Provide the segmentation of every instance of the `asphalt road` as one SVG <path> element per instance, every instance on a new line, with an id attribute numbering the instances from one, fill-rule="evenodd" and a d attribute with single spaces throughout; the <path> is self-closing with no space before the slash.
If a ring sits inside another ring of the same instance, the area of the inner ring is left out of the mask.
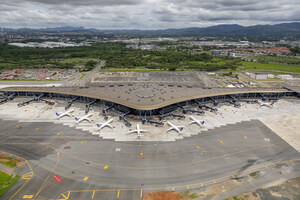
<path id="1" fill-rule="evenodd" d="M 15 170 L 23 178 L 4 195 L 2 199 L 19 199 L 31 197 L 33 199 L 127 199 L 142 199 L 144 192 L 171 190 L 183 190 L 197 188 L 217 183 L 243 174 L 255 169 L 274 163 L 300 158 L 299 153 L 259 121 L 245 122 L 214 129 L 196 136 L 173 142 L 116 142 L 99 138 L 88 133 L 60 125 L 49 123 L 19 123 L 15 121 L 0 121 L 0 150 L 20 157 L 24 164 Z M 53 177 L 56 174 L 62 181 L 57 183 Z"/>
<path id="2" fill-rule="evenodd" d="M 84 76 L 84 77 L 80 79 L 81 75 L 74 81 L 71 81 L 66 83 L 67 85 L 76 86 L 86 86 L 91 81 L 93 74 L 98 73 L 105 64 L 105 62 L 104 61 L 100 61 L 100 64 L 92 70 L 88 72 L 86 72 L 86 76 Z"/>

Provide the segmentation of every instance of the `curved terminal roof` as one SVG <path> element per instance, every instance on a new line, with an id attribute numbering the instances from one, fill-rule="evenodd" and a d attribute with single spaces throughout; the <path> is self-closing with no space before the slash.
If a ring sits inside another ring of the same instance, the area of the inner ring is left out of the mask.
<path id="1" fill-rule="evenodd" d="M 264 88 L 210 88 L 192 87 L 176 85 L 161 85 L 157 84 L 149 85 L 151 84 L 137 85 L 124 85 L 120 84 L 118 85 L 114 85 L 99 87 L 14 87 L 2 88 L 1 91 L 22 92 L 30 92 L 53 93 L 81 96 L 104 100 L 112 102 L 138 110 L 152 110 L 161 108 L 172 104 L 194 99 L 224 95 L 248 93 L 281 93 L 288 92 L 288 89 Z"/>

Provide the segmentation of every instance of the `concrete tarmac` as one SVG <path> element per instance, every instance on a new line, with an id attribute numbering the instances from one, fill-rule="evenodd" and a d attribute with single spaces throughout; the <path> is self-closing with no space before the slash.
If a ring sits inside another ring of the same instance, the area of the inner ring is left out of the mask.
<path id="1" fill-rule="evenodd" d="M 21 177 L 17 184 L 12 187 L 2 198 L 7 199 L 25 199 L 29 197 L 33 199 L 99 199 L 103 200 L 110 199 L 142 199 L 145 192 L 158 191 L 177 191 L 202 187 L 214 184 L 243 174 L 256 169 L 287 160 L 300 159 L 299 153 L 287 143 L 258 120 L 253 120 L 220 127 L 174 142 L 119 142 L 103 139 L 86 132 L 58 124 L 47 122 L 21 122 L 0 120 L 0 150 L 4 153 L 9 153 L 20 157 L 24 164 L 15 170 Z M 62 181 L 56 182 L 53 177 L 56 174 Z"/>

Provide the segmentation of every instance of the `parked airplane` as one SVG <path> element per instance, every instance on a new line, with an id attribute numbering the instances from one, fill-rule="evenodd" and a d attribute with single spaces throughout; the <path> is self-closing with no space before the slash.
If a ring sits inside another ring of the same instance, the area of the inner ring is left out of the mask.
<path id="1" fill-rule="evenodd" d="M 90 114 L 87 115 L 80 118 L 75 117 L 75 118 L 77 122 L 75 123 L 80 123 L 82 121 L 86 120 L 90 122 L 91 124 L 91 120 L 88 118 L 92 116 L 91 112 Z"/>
<path id="2" fill-rule="evenodd" d="M 174 130 L 178 132 L 178 133 L 182 133 L 183 129 L 183 126 L 177 126 L 168 121 L 167 122 L 167 123 L 170 127 L 171 126 L 168 130 L 167 128 L 167 132 L 171 130 Z"/>
<path id="3" fill-rule="evenodd" d="M 138 137 L 143 136 L 145 136 L 140 133 L 143 132 L 148 132 L 148 130 L 144 130 L 141 128 L 140 128 L 139 124 L 137 124 L 136 129 L 136 130 L 129 131 L 128 133 L 130 134 L 131 133 L 135 133 L 136 132 Z"/>
<path id="4" fill-rule="evenodd" d="M 273 106 L 275 102 L 274 100 L 270 105 L 270 103 L 262 102 L 263 101 L 259 102 L 260 106 L 261 108 L 261 106 L 265 106 L 271 108 L 273 108 Z"/>
<path id="5" fill-rule="evenodd" d="M 113 122 L 113 118 L 103 123 L 99 124 L 97 124 L 98 129 L 100 130 L 106 126 L 111 127 L 109 128 L 113 128 L 113 126 L 109 123 Z"/>
<path id="6" fill-rule="evenodd" d="M 195 123 L 199 125 L 201 128 L 203 126 L 205 122 L 203 121 L 201 122 L 192 116 L 189 116 L 192 121 L 189 123 L 189 125 Z"/>
<path id="7" fill-rule="evenodd" d="M 57 117 L 58 119 L 64 116 L 67 116 L 72 117 L 70 113 L 74 112 L 74 109 L 73 109 L 71 110 L 70 110 L 61 114 L 59 114 L 56 112 Z"/>

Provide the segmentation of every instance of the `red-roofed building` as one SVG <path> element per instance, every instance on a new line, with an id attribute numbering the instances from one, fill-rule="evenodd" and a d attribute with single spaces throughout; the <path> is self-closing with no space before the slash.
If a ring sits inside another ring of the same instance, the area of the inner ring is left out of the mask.
<path id="1" fill-rule="evenodd" d="M 41 76 L 35 79 L 39 80 L 46 79 L 46 77 L 48 76 L 45 75 Z"/>
<path id="2" fill-rule="evenodd" d="M 3 76 L 2 79 L 13 80 L 18 79 L 16 77 L 10 76 Z"/>
<path id="3" fill-rule="evenodd" d="M 15 70 L 11 70 L 15 73 L 22 73 L 26 72 L 26 70 L 20 69 L 13 69 Z"/>
<path id="4" fill-rule="evenodd" d="M 49 70 L 47 69 L 36 69 L 38 70 L 33 70 L 32 73 L 45 73 Z"/>

